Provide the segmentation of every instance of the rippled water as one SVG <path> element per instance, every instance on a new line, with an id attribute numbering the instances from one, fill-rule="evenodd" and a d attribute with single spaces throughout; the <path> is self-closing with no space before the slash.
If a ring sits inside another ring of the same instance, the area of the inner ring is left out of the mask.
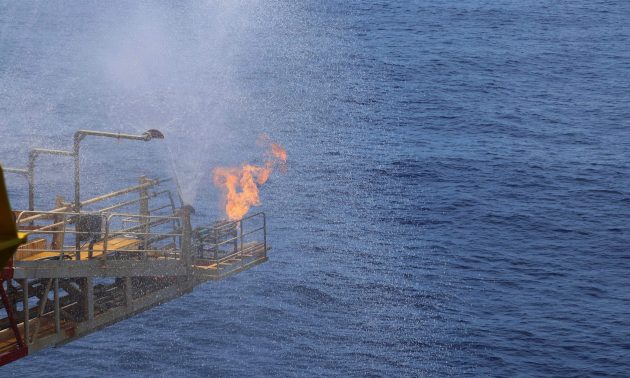
<path id="1" fill-rule="evenodd" d="M 271 219 L 271 261 L 225 281 L 203 285 L 193 293 L 57 349 L 47 350 L 0 369 L 2 376 L 95 375 L 180 376 L 379 376 L 512 375 L 564 376 L 627 375 L 630 371 L 630 232 L 630 110 L 629 3 L 609 1 L 542 2 L 473 0 L 464 2 L 401 2 L 359 1 L 260 3 L 242 22 L 252 28 L 238 38 L 231 82 L 221 82 L 236 93 L 219 101 L 225 125 L 216 155 L 209 149 L 208 164 L 238 161 L 260 131 L 267 132 L 287 147 L 291 167 L 285 176 L 275 176 L 263 190 L 263 208 Z M 0 2 L 0 101 L 1 161 L 19 166 L 25 159 L 24 144 L 66 146 L 73 130 L 82 127 L 104 129 L 134 127 L 143 130 L 161 118 L 145 114 L 157 107 L 155 98 L 138 92 L 121 93 L 86 61 L 96 49 L 85 45 L 139 11 L 131 4 L 17 5 Z M 101 178 L 104 171 L 129 180 L 168 163 L 160 146 L 144 146 L 142 155 L 120 152 L 129 146 L 114 151 L 86 152 L 86 175 L 95 181 L 94 193 L 120 186 L 118 182 Z M 212 188 L 201 179 L 198 206 L 215 217 Z M 173 111 L 194 115 L 181 128 L 200 132 L 198 110 L 175 107 Z M 66 166 L 52 162 L 44 173 L 54 186 L 64 188 L 62 180 L 48 173 Z M 12 182 L 13 202 L 24 202 L 23 187 Z M 175 25 L 185 24 L 190 15 L 172 8 Z M 126 107 L 125 96 L 132 96 L 139 108 Z M 195 86 L 197 96 L 212 96 Z M 53 196 L 42 192 L 40 202 Z"/>

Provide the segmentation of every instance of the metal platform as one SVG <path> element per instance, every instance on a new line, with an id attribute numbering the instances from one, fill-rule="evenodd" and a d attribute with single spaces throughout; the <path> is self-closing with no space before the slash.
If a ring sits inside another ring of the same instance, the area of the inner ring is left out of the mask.
<path id="1" fill-rule="evenodd" d="M 55 209 L 47 211 L 26 210 L 15 213 L 18 230 L 29 232 L 28 242 L 20 247 L 8 267 L 1 272 L 0 281 L 6 298 L 0 308 L 0 366 L 44 348 L 63 344 L 189 292 L 205 281 L 222 279 L 267 261 L 266 222 L 264 213 L 257 213 L 237 221 L 222 221 L 206 227 L 192 228 L 190 208 L 176 206 L 170 191 L 159 188 L 166 181 L 141 178 L 138 185 L 84 201 L 78 207 L 58 197 Z"/>

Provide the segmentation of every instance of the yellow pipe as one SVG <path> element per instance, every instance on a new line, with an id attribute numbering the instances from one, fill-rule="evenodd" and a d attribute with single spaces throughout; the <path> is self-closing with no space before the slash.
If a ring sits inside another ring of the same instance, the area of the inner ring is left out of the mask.
<path id="1" fill-rule="evenodd" d="M 3 176 L 2 168 L 0 166 L 0 269 L 4 268 L 5 265 L 18 248 L 18 246 L 26 241 L 27 233 L 18 233 L 16 229 L 15 222 L 10 206 Z"/>

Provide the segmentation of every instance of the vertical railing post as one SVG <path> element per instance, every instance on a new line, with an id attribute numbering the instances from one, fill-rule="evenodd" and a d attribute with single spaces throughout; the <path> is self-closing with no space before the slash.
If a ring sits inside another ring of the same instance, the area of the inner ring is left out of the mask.
<path id="1" fill-rule="evenodd" d="M 244 230 L 244 226 L 243 219 L 241 219 L 239 223 L 240 223 L 240 250 L 238 254 L 240 257 L 240 259 L 241 267 L 244 263 L 243 249 L 244 243 L 243 238 Z"/>
<path id="2" fill-rule="evenodd" d="M 240 253 L 244 252 L 243 251 L 244 241 L 243 242 L 244 235 L 243 237 L 244 231 L 244 224 L 242 218 L 240 221 Z"/>
<path id="3" fill-rule="evenodd" d="M 232 238 L 234 239 L 233 244 L 233 249 L 234 249 L 233 253 L 237 253 L 238 251 L 239 240 L 238 239 L 238 225 L 239 225 L 238 221 L 231 221 L 231 223 L 228 223 L 229 227 L 225 229 L 228 234 L 228 238 Z M 232 233 L 232 229 L 234 230 Z"/>
<path id="4" fill-rule="evenodd" d="M 218 255 L 220 239 L 220 233 L 217 225 L 217 227 L 212 228 L 212 234 L 211 234 L 214 245 L 213 250 L 213 254 L 214 260 L 218 260 Z M 217 267 L 218 269 L 218 264 Z"/>
<path id="5" fill-rule="evenodd" d="M 267 241 L 266 222 L 266 216 L 264 212 L 262 213 L 263 221 L 263 231 L 264 245 L 264 249 L 266 255 L 267 247 Z"/>
<path id="6" fill-rule="evenodd" d="M 141 249 L 148 250 L 148 236 L 150 229 L 149 219 L 148 216 L 150 215 L 149 206 L 149 196 L 147 187 L 144 187 L 139 190 L 140 199 L 139 206 L 140 221 L 142 226 L 141 231 L 143 234 L 142 239 L 143 241 Z M 140 176 L 139 183 L 141 185 L 149 183 L 151 180 L 144 176 Z"/>
<path id="7" fill-rule="evenodd" d="M 103 243 L 103 246 L 102 259 L 105 265 L 105 263 L 107 259 L 108 243 L 110 231 L 110 224 L 112 216 L 112 215 L 103 214 L 102 216 L 104 220 L 105 228 Z"/>
<path id="8" fill-rule="evenodd" d="M 63 221 L 63 225 L 55 227 L 52 231 L 55 231 L 52 238 L 52 249 L 56 250 L 58 249 L 62 251 L 63 254 L 63 241 L 64 233 L 59 230 L 65 230 L 65 222 L 66 214 L 63 215 L 57 215 L 53 217 L 53 223 L 57 223 Z M 63 207 L 64 198 L 61 196 L 56 196 L 55 203 L 55 209 Z"/>
<path id="9" fill-rule="evenodd" d="M 64 253 L 65 238 L 67 222 L 67 214 L 64 214 L 62 220 L 63 223 L 61 236 L 60 240 L 60 244 L 59 244 L 61 252 L 60 253 L 60 260 L 63 261 L 65 252 Z"/>

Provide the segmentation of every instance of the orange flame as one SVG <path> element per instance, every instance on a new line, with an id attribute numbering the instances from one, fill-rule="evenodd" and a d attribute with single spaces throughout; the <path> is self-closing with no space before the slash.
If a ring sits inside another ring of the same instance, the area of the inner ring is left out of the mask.
<path id="1" fill-rule="evenodd" d="M 267 159 L 264 166 L 259 166 L 251 164 L 244 164 L 239 167 L 218 167 L 213 170 L 213 179 L 214 185 L 224 190 L 225 194 L 225 210 L 227 215 L 230 220 L 237 220 L 243 218 L 249 210 L 251 206 L 260 206 L 259 187 L 266 183 L 273 171 L 275 167 L 279 165 L 283 171 L 286 170 L 287 156 L 287 152 L 283 147 L 276 143 L 271 143 L 266 136 L 263 136 L 264 140 L 269 146 L 269 150 L 267 154 Z"/>
<path id="2" fill-rule="evenodd" d="M 272 143 L 271 145 L 271 149 L 273 156 L 280 160 L 284 163 L 286 163 L 287 157 L 287 153 L 285 149 L 283 147 L 276 143 Z"/>

